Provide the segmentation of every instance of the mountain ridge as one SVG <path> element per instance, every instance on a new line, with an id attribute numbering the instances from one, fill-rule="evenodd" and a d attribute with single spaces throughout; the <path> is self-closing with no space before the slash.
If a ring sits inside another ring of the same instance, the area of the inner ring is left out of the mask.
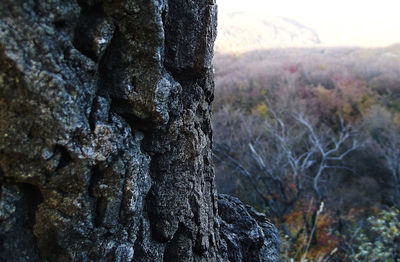
<path id="1" fill-rule="evenodd" d="M 262 13 L 246 11 L 234 12 L 220 12 L 219 17 L 219 30 L 215 46 L 216 53 L 226 52 L 237 53 L 247 52 L 253 50 L 286 47 L 304 47 L 302 46 L 315 47 L 320 46 L 322 43 L 318 33 L 316 30 L 293 19 L 285 17 L 267 15 Z"/>

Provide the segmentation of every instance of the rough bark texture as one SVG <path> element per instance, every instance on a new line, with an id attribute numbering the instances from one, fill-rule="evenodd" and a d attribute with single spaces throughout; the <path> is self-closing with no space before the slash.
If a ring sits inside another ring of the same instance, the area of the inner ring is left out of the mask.
<path id="1" fill-rule="evenodd" d="M 279 242 L 276 230 L 264 217 L 234 199 L 224 196 L 218 200 L 215 190 L 211 154 L 210 108 L 213 97 L 212 49 L 216 33 L 216 6 L 213 0 L 39 0 L 1 0 L 0 6 L 0 261 L 245 261 L 279 261 Z"/>

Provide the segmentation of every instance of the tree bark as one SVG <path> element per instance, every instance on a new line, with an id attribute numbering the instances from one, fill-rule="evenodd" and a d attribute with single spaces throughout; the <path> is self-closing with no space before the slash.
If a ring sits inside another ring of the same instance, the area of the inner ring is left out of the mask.
<path id="1" fill-rule="evenodd" d="M 216 6 L 213 0 L 196 1 L 168 0 L 65 0 L 27 1 L 3 0 L 0 6 L 0 260 L 11 261 L 238 261 L 236 257 L 228 256 L 228 246 L 225 239 L 239 238 L 234 232 L 235 221 L 230 221 L 221 238 L 220 225 L 223 221 L 218 215 L 218 206 L 213 174 L 211 154 L 212 132 L 210 124 L 210 113 L 214 87 L 212 63 L 213 45 L 216 35 Z M 235 247 L 245 261 L 279 261 L 279 242 L 275 227 L 266 225 L 265 218 L 250 219 L 254 214 L 250 212 L 249 223 L 260 230 L 258 246 L 249 254 L 241 243 Z M 223 208 L 229 210 L 229 200 L 225 200 Z"/>

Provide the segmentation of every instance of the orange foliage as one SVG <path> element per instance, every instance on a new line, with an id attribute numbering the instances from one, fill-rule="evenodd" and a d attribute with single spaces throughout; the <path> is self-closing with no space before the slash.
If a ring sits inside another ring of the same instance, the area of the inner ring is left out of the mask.
<path id="1" fill-rule="evenodd" d="M 290 238 L 295 241 L 291 243 L 289 252 L 290 256 L 296 259 L 299 259 L 306 254 L 305 258 L 312 258 L 323 257 L 330 253 L 334 249 L 339 246 L 340 239 L 333 233 L 335 225 L 337 224 L 337 220 L 331 212 L 323 212 L 317 215 L 316 222 L 317 223 L 313 224 L 313 217 L 317 212 L 318 207 L 312 203 L 301 202 L 297 204 L 294 210 L 288 214 L 282 219 L 281 223 L 285 225 L 291 235 Z M 315 233 L 316 239 L 312 240 L 309 239 L 313 237 L 311 232 L 316 232 Z M 314 231 L 311 228 L 315 226 Z M 312 244 L 308 247 L 308 243 Z"/>

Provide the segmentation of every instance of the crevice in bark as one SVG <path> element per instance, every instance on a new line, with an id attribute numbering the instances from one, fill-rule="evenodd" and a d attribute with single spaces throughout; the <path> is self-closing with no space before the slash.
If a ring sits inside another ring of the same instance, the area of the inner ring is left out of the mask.
<path id="1" fill-rule="evenodd" d="M 0 167 L 0 196 L 2 193 L 2 185 L 5 179 L 4 175 L 5 176 L 3 169 L 2 171 L 2 169 L 1 164 Z M 1 163 L 1 150 L 0 152 L 0 165 Z"/>
<path id="2" fill-rule="evenodd" d="M 36 213 L 39 204 L 43 202 L 43 197 L 41 193 L 39 188 L 34 185 L 26 183 L 17 183 L 18 186 L 21 190 L 24 198 L 26 202 L 28 208 L 27 217 L 27 224 L 32 231 L 33 228 L 34 223 L 35 225 Z"/>
<path id="3" fill-rule="evenodd" d="M 99 182 L 104 178 L 104 171 L 98 166 L 100 165 L 96 165 L 92 168 L 92 172 L 89 184 L 89 195 L 92 197 L 96 197 L 97 193 L 96 192 L 96 187 L 97 187 Z"/>
<path id="4" fill-rule="evenodd" d="M 9 217 L 2 221 L 0 219 L 0 228 L 7 225 L 8 230 L 0 230 L 0 257 L 12 259 L 19 256 L 15 256 L 14 252 L 18 252 L 18 250 L 22 250 L 26 256 L 33 260 L 38 259 L 39 250 L 37 246 L 37 240 L 32 231 L 36 221 L 36 213 L 40 204 L 43 200 L 43 197 L 38 187 L 27 183 L 17 183 L 10 181 L 2 184 L 1 187 L 6 187 L 5 196 L 0 191 L 0 196 L 6 197 L 4 199 L 0 199 L 2 206 L 6 210 L 10 211 L 9 206 L 14 206 L 13 213 L 14 220 Z M 15 249 L 11 250 L 7 249 L 7 247 L 12 247 Z"/>
<path id="5" fill-rule="evenodd" d="M 101 4 L 97 4 L 93 6 L 88 6 L 83 3 L 83 1 L 78 1 L 78 4 L 82 7 L 80 16 L 78 24 L 74 31 L 74 36 L 73 43 L 74 47 L 78 50 L 83 54 L 88 57 L 92 60 L 98 62 L 99 54 L 96 54 L 94 46 L 97 35 L 96 34 L 100 25 L 106 18 L 106 17 Z M 57 24 L 55 24 L 55 25 L 57 29 Z"/>
<path id="6" fill-rule="evenodd" d="M 98 199 L 97 197 L 96 208 L 96 215 L 94 219 L 94 223 L 96 227 L 102 226 L 105 216 L 108 202 L 106 197 L 99 197 Z"/>
<path id="7" fill-rule="evenodd" d="M 60 154 L 60 157 L 59 162 L 55 170 L 55 172 L 56 172 L 65 167 L 69 164 L 72 160 L 71 156 L 68 151 L 64 146 L 60 145 L 56 145 L 54 149 L 55 155 Z"/>
<path id="8" fill-rule="evenodd" d="M 96 165 L 92 168 L 92 172 L 89 184 L 89 195 L 92 197 L 96 198 L 95 207 L 95 213 L 94 220 L 93 222 L 96 227 L 101 226 L 102 223 L 104 218 L 107 206 L 107 199 L 101 195 L 98 191 L 99 184 L 100 184 L 105 175 L 105 172 L 103 168 L 98 165 Z"/>
<path id="9" fill-rule="evenodd" d="M 186 228 L 185 224 L 180 223 L 177 230 L 174 235 L 172 239 L 168 243 L 165 249 L 164 254 L 164 262 L 170 262 L 187 261 L 193 258 L 193 252 L 192 247 L 193 249 L 191 238 L 190 230 Z"/>
<path id="10" fill-rule="evenodd" d="M 119 89 L 122 84 L 122 80 L 125 79 L 126 70 L 129 66 L 126 62 L 127 45 L 126 40 L 120 32 L 117 26 L 116 27 L 110 42 L 99 62 L 98 69 L 99 73 L 98 90 L 98 94 L 104 96 L 109 95 L 111 98 L 118 97 L 123 93 Z"/>

